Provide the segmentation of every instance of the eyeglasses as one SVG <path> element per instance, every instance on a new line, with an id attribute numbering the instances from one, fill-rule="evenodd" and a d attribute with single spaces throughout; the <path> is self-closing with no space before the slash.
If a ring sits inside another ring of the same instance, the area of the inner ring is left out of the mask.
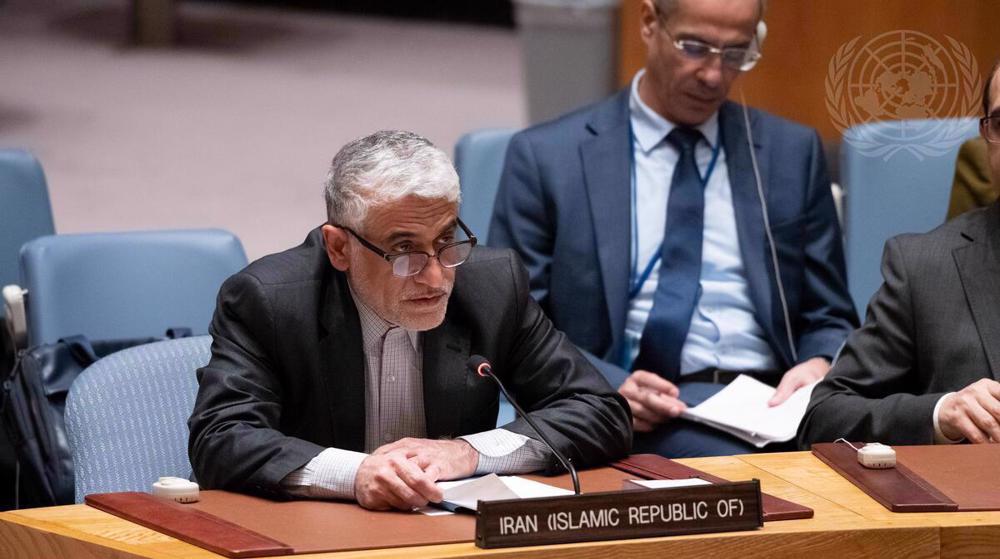
<path id="1" fill-rule="evenodd" d="M 711 55 L 718 55 L 723 65 L 731 69 L 742 71 L 750 71 L 762 57 L 756 46 L 744 47 L 726 47 L 720 48 L 696 39 L 675 39 L 667 29 L 665 20 L 661 12 L 657 8 L 657 15 L 663 31 L 671 40 L 673 46 L 685 56 L 691 60 L 702 61 Z"/>
<path id="2" fill-rule="evenodd" d="M 981 134 L 988 143 L 1000 143 L 1000 115 L 995 115 L 980 119 L 980 128 Z"/>
<path id="3" fill-rule="evenodd" d="M 339 225 L 333 226 L 347 230 L 366 248 L 372 251 L 391 264 L 393 274 L 398 277 L 408 277 L 416 275 L 424 269 L 431 258 L 437 258 L 441 266 L 445 268 L 454 268 L 466 262 L 477 243 L 477 239 L 467 226 L 460 219 L 456 218 L 457 223 L 468 238 L 464 240 L 446 244 L 437 250 L 437 254 L 432 254 L 422 251 L 411 251 L 388 253 L 362 237 L 350 228 Z"/>

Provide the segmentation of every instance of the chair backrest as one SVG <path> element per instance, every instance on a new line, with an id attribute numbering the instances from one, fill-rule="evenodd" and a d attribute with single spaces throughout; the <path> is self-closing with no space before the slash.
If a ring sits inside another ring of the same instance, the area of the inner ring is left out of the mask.
<path id="1" fill-rule="evenodd" d="M 192 411 L 197 392 L 196 369 L 207 364 L 210 356 L 211 336 L 200 336 L 153 343 L 126 349 L 99 360 L 82 372 L 70 388 L 66 401 L 65 416 L 67 433 L 75 467 L 75 501 L 82 502 L 86 494 L 125 491 L 149 491 L 153 482 L 162 476 L 190 478 L 192 472 L 187 451 L 188 432 L 187 421 Z"/>
<path id="2" fill-rule="evenodd" d="M 0 154 L 0 286 L 18 283 L 18 255 L 22 245 L 29 240 L 54 233 L 54 226 L 46 180 L 39 161 L 30 152 L 14 149 L 1 149 Z M 3 305 L 0 305 L 0 317 L 4 314 Z"/>
<path id="3" fill-rule="evenodd" d="M 868 301 L 881 284 L 880 263 L 884 243 L 894 235 L 910 232 L 925 232 L 945 222 L 957 154 L 962 141 L 977 135 L 977 120 L 973 118 L 957 119 L 917 120 L 876 122 L 853 127 L 846 132 L 841 148 L 841 176 L 846 192 L 846 214 L 845 218 L 848 283 L 857 310 L 863 317 Z"/>
<path id="4" fill-rule="evenodd" d="M 163 335 L 169 327 L 188 327 L 196 334 L 206 334 L 219 288 L 225 279 L 246 265 L 246 257 L 239 239 L 225 230 L 205 229 L 45 236 L 27 243 L 21 251 L 21 285 L 27 289 L 27 325 L 29 345 L 54 342 L 65 336 L 82 334 L 94 341 Z"/>
<path id="5" fill-rule="evenodd" d="M 513 129 L 484 129 L 470 132 L 461 137 L 455 147 L 455 164 L 460 180 L 463 198 L 460 213 L 461 218 L 477 236 L 482 244 L 487 244 L 489 226 L 492 216 L 495 198 L 503 168 L 507 148 L 511 137 L 517 131 Z"/>

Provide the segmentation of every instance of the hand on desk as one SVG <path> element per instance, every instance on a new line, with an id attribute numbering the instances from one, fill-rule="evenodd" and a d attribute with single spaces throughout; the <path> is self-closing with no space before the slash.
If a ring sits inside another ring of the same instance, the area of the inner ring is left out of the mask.
<path id="1" fill-rule="evenodd" d="M 823 378 L 832 369 L 829 361 L 822 357 L 814 357 L 795 366 L 788 370 L 783 376 L 777 387 L 775 394 L 767 404 L 772 407 L 779 405 L 785 401 L 797 390 Z"/>
<path id="2" fill-rule="evenodd" d="M 1000 383 L 991 379 L 981 379 L 946 398 L 942 403 L 938 412 L 939 429 L 944 436 L 954 441 L 966 439 L 973 443 L 1000 442 Z"/>
<path id="3" fill-rule="evenodd" d="M 678 416 L 688 406 L 678 399 L 679 393 L 677 386 L 656 374 L 645 370 L 635 370 L 617 390 L 628 402 L 632 412 L 634 430 L 638 432 L 649 432 L 653 430 L 659 425 Z"/>
<path id="4" fill-rule="evenodd" d="M 435 482 L 439 480 L 464 478 L 474 474 L 478 461 L 478 453 L 464 440 L 437 440 L 405 438 L 377 449 L 362 462 L 355 478 L 355 492 L 358 503 L 367 509 L 382 510 L 393 508 L 404 510 L 425 506 L 429 502 L 440 502 L 444 496 Z"/>

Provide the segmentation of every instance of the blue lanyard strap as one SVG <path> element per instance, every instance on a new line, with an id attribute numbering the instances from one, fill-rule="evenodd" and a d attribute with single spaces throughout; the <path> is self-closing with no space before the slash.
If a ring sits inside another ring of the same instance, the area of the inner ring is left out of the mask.
<path id="1" fill-rule="evenodd" d="M 653 270 L 661 259 L 662 247 L 662 241 L 655 252 L 640 275 L 638 272 L 638 220 L 636 203 L 637 183 L 637 178 L 635 154 L 636 140 L 632 126 L 631 119 L 629 119 L 629 130 L 631 142 L 630 160 L 631 180 L 631 241 L 631 271 L 630 275 L 631 283 L 628 296 L 630 301 L 638 294 L 642 286 L 649 278 Z M 704 174 L 701 178 L 702 189 L 706 187 L 716 165 L 721 149 L 722 141 L 720 128 L 716 144 L 713 148 L 712 156 Z"/>

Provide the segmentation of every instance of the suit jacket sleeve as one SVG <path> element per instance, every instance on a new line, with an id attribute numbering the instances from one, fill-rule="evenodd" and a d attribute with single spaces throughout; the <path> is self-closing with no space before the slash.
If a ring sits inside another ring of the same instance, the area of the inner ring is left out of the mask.
<path id="1" fill-rule="evenodd" d="M 197 481 L 204 487 L 256 492 L 276 496 L 283 495 L 279 481 L 320 453 L 323 447 L 301 439 L 287 436 L 280 431 L 282 385 L 271 363 L 276 333 L 267 298 L 259 280 L 243 271 L 229 279 L 222 286 L 210 330 L 213 340 L 211 361 L 198 371 L 199 391 L 190 421 L 189 455 Z"/>
<path id="2" fill-rule="evenodd" d="M 895 444 L 933 444 L 933 408 L 943 393 L 917 395 L 910 392 L 915 384 L 916 358 L 914 312 L 909 277 L 920 270 L 908 270 L 904 253 L 897 239 L 890 239 L 886 245 L 882 264 L 883 284 L 870 303 L 865 325 L 851 335 L 833 370 L 815 389 L 799 431 L 799 442 L 802 447 L 818 442 L 831 442 L 841 437 L 855 441 L 877 441 Z"/>
<path id="3" fill-rule="evenodd" d="M 503 369 L 515 398 L 528 411 L 557 447 L 579 467 L 599 465 L 627 454 L 631 447 L 631 416 L 627 403 L 609 384 L 563 333 L 555 329 L 538 304 L 529 296 L 527 274 L 515 256 L 510 260 L 515 281 L 516 303 L 514 318 L 514 332 L 509 353 L 503 360 Z M 537 438 L 536 432 L 521 418 L 503 427 L 531 438 Z M 552 473 L 559 470 L 554 462 L 549 469 Z"/>
<path id="4" fill-rule="evenodd" d="M 799 314 L 790 318 L 799 322 L 797 346 L 799 363 L 819 355 L 831 359 L 835 356 L 849 333 L 858 325 L 857 315 L 846 286 L 846 271 L 841 232 L 819 137 L 813 133 L 810 162 L 810 181 L 807 191 L 806 214 L 804 218 L 804 286 Z"/>
<path id="5" fill-rule="evenodd" d="M 514 249 L 520 256 L 529 273 L 531 295 L 544 309 L 548 306 L 550 272 L 554 242 L 551 231 L 547 226 L 553 222 L 546 208 L 545 194 L 536 158 L 527 135 L 520 133 L 513 136 L 508 149 L 497 195 L 489 235 L 489 245 Z"/>
<path id="6" fill-rule="evenodd" d="M 521 258 L 528 272 L 531 295 L 545 311 L 550 305 L 549 290 L 554 242 L 553 238 L 555 214 L 547 197 L 534 150 L 528 135 L 520 133 L 513 136 L 506 155 L 505 163 L 496 200 L 489 235 L 489 245 L 514 249 Z M 583 351 L 584 355 L 614 387 L 618 386 L 630 375 L 628 371 L 589 352 Z"/>

